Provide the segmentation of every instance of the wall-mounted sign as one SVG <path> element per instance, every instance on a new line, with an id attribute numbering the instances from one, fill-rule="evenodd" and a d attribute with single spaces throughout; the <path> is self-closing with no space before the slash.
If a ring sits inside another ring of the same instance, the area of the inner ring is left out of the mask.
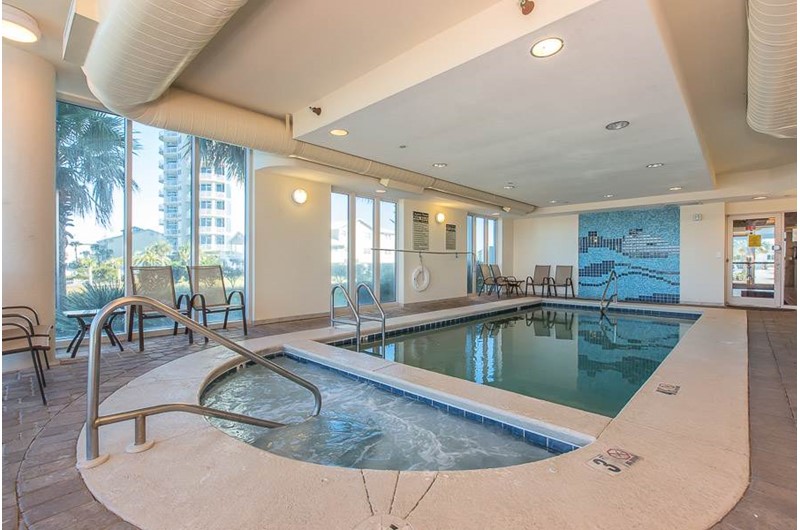
<path id="1" fill-rule="evenodd" d="M 446 250 L 452 251 L 456 250 L 456 224 L 446 224 Z"/>
<path id="2" fill-rule="evenodd" d="M 429 214 L 425 212 L 412 211 L 413 231 L 413 250 L 429 250 Z"/>
<path id="3" fill-rule="evenodd" d="M 762 242 L 762 236 L 757 234 L 751 234 L 749 235 L 748 236 L 748 247 L 760 247 Z"/>

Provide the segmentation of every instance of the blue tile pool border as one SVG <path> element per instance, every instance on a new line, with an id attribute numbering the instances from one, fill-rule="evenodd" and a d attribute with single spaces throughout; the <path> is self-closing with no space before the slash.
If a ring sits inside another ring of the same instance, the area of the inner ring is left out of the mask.
<path id="1" fill-rule="evenodd" d="M 530 310 L 535 308 L 552 309 L 572 309 L 599 313 L 597 308 L 585 304 L 565 303 L 550 301 L 540 301 L 489 312 L 484 312 L 470 315 L 391 330 L 387 330 L 385 337 L 389 338 L 458 325 L 472 321 Z M 607 312 L 617 314 L 626 314 L 638 316 L 645 316 L 683 320 L 696 320 L 701 317 L 701 313 L 689 312 L 663 311 L 652 309 L 617 307 L 608 307 Z M 355 337 L 326 342 L 331 346 L 340 347 L 353 346 L 355 342 Z M 379 332 L 362 336 L 362 344 L 368 344 L 379 341 L 381 337 Z"/>
<path id="2" fill-rule="evenodd" d="M 544 449 L 554 454 L 563 454 L 582 447 L 571 443 L 514 425 L 436 400 L 405 390 L 350 372 L 315 361 L 290 352 L 281 351 L 264 356 L 269 359 L 285 357 L 301 363 L 309 363 L 353 380 L 371 385 L 382 391 L 389 393 L 433 407 L 456 416 L 492 427 L 500 427 L 508 434 L 530 444 Z M 204 392 L 215 383 L 220 381 L 227 376 L 237 371 L 239 365 L 217 376 L 206 388 Z M 244 365 L 254 365 L 253 361 L 247 361 Z"/>

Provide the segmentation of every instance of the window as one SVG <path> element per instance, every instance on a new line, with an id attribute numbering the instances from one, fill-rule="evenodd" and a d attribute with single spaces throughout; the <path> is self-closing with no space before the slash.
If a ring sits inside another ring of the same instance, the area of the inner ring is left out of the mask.
<path id="1" fill-rule="evenodd" d="M 131 265 L 156 265 L 173 266 L 176 294 L 188 293 L 189 289 L 185 266 L 193 263 L 222 265 L 228 288 L 244 289 L 245 201 L 244 194 L 249 152 L 243 148 L 138 124 L 111 114 L 58 101 L 56 121 L 57 151 L 57 239 L 58 243 L 56 336 L 60 339 L 75 335 L 76 321 L 64 317 L 63 311 L 73 309 L 95 309 L 125 294 L 126 272 Z M 195 189 L 206 193 L 223 190 L 225 201 L 200 200 Z M 145 321 L 145 330 L 162 325 L 154 319 Z M 121 332 L 126 319 L 116 318 L 114 327 Z M 196 215 L 200 211 L 209 212 L 213 209 L 216 217 Z M 199 152 L 200 167 L 193 167 L 192 161 Z M 126 169 L 125 160 L 131 153 L 133 163 Z M 126 198 L 130 200 L 131 208 L 125 213 Z"/>
<path id="2" fill-rule="evenodd" d="M 467 293 L 474 293 L 477 276 L 473 273 L 478 264 L 492 264 L 498 262 L 497 242 L 499 221 L 496 219 L 470 214 L 467 217 Z"/>
<path id="3" fill-rule="evenodd" d="M 69 338 L 76 332 L 77 322 L 64 316 L 63 311 L 103 307 L 109 301 L 124 295 L 124 266 L 123 259 L 125 248 L 124 194 L 126 183 L 125 167 L 127 138 L 125 120 L 114 115 L 58 101 L 56 120 L 57 163 L 56 196 L 57 247 L 56 282 L 56 337 Z M 122 330 L 124 318 L 115 320 L 115 328 Z"/>
<path id="4" fill-rule="evenodd" d="M 332 284 L 341 284 L 347 288 L 353 297 L 356 284 L 365 283 L 371 287 L 381 302 L 396 302 L 396 252 L 384 250 L 379 252 L 375 248 L 396 249 L 397 229 L 396 222 L 397 206 L 394 202 L 377 200 L 372 198 L 333 192 L 331 196 L 331 256 Z M 362 292 L 359 302 L 368 305 L 372 301 L 367 294 Z M 343 297 L 337 293 L 337 306 L 345 305 Z M 353 212 L 352 220 L 349 212 Z"/>

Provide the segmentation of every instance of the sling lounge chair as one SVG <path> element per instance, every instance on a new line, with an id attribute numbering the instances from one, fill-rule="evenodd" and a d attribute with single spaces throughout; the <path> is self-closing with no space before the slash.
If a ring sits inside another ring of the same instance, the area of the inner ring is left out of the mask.
<path id="1" fill-rule="evenodd" d="M 207 314 L 225 312 L 223 329 L 227 329 L 228 318 L 231 311 L 241 311 L 243 333 L 247 336 L 247 328 L 244 292 L 237 290 L 226 292 L 222 268 L 219 264 L 210 266 L 188 266 L 189 281 L 192 293 L 190 305 L 193 309 L 201 312 L 203 325 L 207 327 Z M 239 303 L 235 304 L 232 300 L 235 294 L 239 296 Z"/>
<path id="2" fill-rule="evenodd" d="M 541 293 L 540 296 L 545 296 L 545 286 L 547 289 L 547 296 L 551 296 L 550 287 L 550 265 L 536 265 L 535 267 L 533 276 L 528 276 L 526 280 L 525 291 L 526 297 L 528 293 L 528 288 L 530 286 L 533 296 L 536 296 L 535 287 L 540 285 L 541 289 Z"/>
<path id="3" fill-rule="evenodd" d="M 150 297 L 174 309 L 191 318 L 191 311 L 188 295 L 184 294 L 176 296 L 172 267 L 168 266 L 130 266 L 133 294 Z M 169 318 L 156 311 L 145 311 L 142 306 L 136 306 L 131 309 L 129 315 L 127 341 L 132 341 L 134 315 L 138 315 L 138 329 L 139 351 L 144 350 L 144 336 L 143 321 L 148 319 Z M 178 323 L 174 322 L 173 335 L 177 335 Z M 191 343 L 193 339 L 191 331 L 187 329 Z M 185 308 L 180 307 L 185 301 Z"/>
<path id="4" fill-rule="evenodd" d="M 553 289 L 555 297 L 558 295 L 557 287 L 564 287 L 564 297 L 568 298 L 568 292 L 571 292 L 572 297 L 575 298 L 574 287 L 572 279 L 572 266 L 556 266 L 555 278 L 551 278 L 550 285 Z"/>

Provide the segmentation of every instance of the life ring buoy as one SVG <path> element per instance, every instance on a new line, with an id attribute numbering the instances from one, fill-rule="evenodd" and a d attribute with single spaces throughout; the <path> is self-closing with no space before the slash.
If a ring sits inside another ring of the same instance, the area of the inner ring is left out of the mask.
<path id="1" fill-rule="evenodd" d="M 430 283 L 430 270 L 422 264 L 414 269 L 412 276 L 412 285 L 415 291 L 419 292 L 423 291 L 427 289 Z"/>

